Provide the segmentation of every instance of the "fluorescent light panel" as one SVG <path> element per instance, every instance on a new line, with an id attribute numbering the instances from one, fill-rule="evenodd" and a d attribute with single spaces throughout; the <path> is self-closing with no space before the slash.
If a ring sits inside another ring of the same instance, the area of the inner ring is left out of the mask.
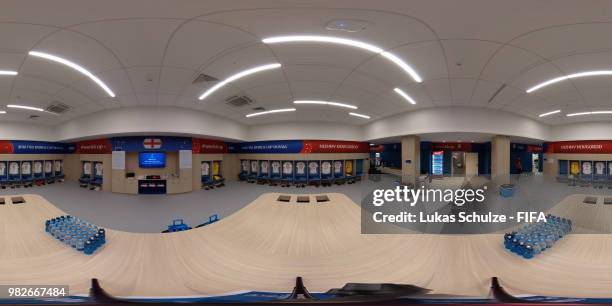
<path id="1" fill-rule="evenodd" d="M 30 110 L 36 111 L 43 112 L 44 112 L 44 109 L 35 107 L 20 105 L 14 105 L 10 104 L 6 106 L 9 108 L 21 109 Z"/>
<path id="2" fill-rule="evenodd" d="M 297 42 L 309 42 L 332 43 L 355 47 L 381 55 L 395 64 L 411 76 L 414 81 L 418 83 L 422 82 L 422 79 L 414 69 L 400 58 L 392 53 L 388 52 L 377 46 L 355 40 L 329 36 L 303 35 L 298 35 L 294 36 L 279 36 L 266 38 L 262 40 L 263 43 L 268 44 L 280 43 Z"/>
<path id="3" fill-rule="evenodd" d="M 561 110 L 556 110 L 552 111 L 545 113 L 539 115 L 539 117 L 545 117 L 551 115 L 556 114 L 561 112 Z"/>
<path id="4" fill-rule="evenodd" d="M 199 98 L 200 101 L 204 99 L 222 87 L 229 83 L 239 79 L 258 72 L 264 71 L 281 67 L 281 63 L 275 63 L 271 64 L 268 64 L 248 69 L 233 75 L 222 81 L 216 84 L 204 92 Z"/>
<path id="5" fill-rule="evenodd" d="M 416 101 L 402 90 L 403 89 L 398 88 L 394 88 L 394 91 L 405 99 L 410 103 L 414 105 L 416 104 Z"/>
<path id="6" fill-rule="evenodd" d="M 309 104 L 326 105 L 339 107 L 353 109 L 358 109 L 358 107 L 351 105 L 343 103 L 335 102 L 324 101 L 306 100 L 298 100 L 293 102 L 295 103 L 293 104 Z"/>
<path id="7" fill-rule="evenodd" d="M 593 76 L 612 75 L 612 71 L 608 70 L 604 70 L 600 71 L 589 71 L 572 74 L 555 78 L 541 83 L 530 88 L 525 91 L 528 93 L 530 93 L 547 86 L 556 83 L 569 79 Z"/>
<path id="8" fill-rule="evenodd" d="M 367 115 L 361 114 L 350 112 L 349 115 L 362 118 L 366 119 L 370 119 L 371 117 Z"/>
<path id="9" fill-rule="evenodd" d="M 8 112 L 4 111 L 0 111 L 0 114 L 5 114 Z"/>
<path id="10" fill-rule="evenodd" d="M 565 115 L 568 117 L 578 116 L 589 115 L 607 114 L 612 114 L 612 111 L 594 111 L 590 112 L 586 112 L 572 113 Z"/>
<path id="11" fill-rule="evenodd" d="M 1 70 L 0 71 L 0 75 L 10 76 L 14 76 L 19 74 L 18 73 L 17 71 Z"/>
<path id="12" fill-rule="evenodd" d="M 60 63 L 80 72 L 86 76 L 93 81 L 105 91 L 109 96 L 114 98 L 115 96 L 114 92 L 103 82 L 97 77 L 89 71 L 83 67 L 75 63 L 60 57 L 51 54 L 35 51 L 30 51 L 29 54 L 30 55 L 50 60 L 55 62 Z"/>
<path id="13" fill-rule="evenodd" d="M 292 112 L 297 110 L 294 108 L 286 108 L 284 109 L 277 109 L 266 111 L 248 114 L 245 116 L 248 118 L 263 115 L 275 113 L 288 112 Z"/>

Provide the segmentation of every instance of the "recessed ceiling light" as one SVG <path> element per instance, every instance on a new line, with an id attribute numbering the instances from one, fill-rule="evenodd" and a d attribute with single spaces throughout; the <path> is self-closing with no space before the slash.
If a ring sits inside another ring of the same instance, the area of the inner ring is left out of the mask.
<path id="1" fill-rule="evenodd" d="M 277 109 L 266 111 L 248 114 L 245 116 L 248 118 L 263 115 L 275 113 L 286 112 L 292 112 L 297 110 L 294 108 L 286 108 L 284 109 Z"/>
<path id="2" fill-rule="evenodd" d="M 343 103 L 335 102 L 322 101 L 306 100 L 298 100 L 293 102 L 295 103 L 293 104 L 309 104 L 326 105 L 339 107 L 353 109 L 358 109 L 358 107 L 351 105 Z"/>
<path id="3" fill-rule="evenodd" d="M 367 115 L 361 114 L 350 112 L 349 115 L 362 118 L 366 119 L 370 119 L 371 117 Z"/>
<path id="4" fill-rule="evenodd" d="M 589 71 L 572 74 L 555 78 L 541 83 L 530 88 L 525 91 L 528 93 L 530 93 L 546 86 L 565 80 L 575 78 L 587 77 L 591 76 L 612 75 L 612 71 L 602 70 L 604 71 Z"/>
<path id="5" fill-rule="evenodd" d="M 272 64 L 268 64 L 251 68 L 235 74 L 220 82 L 216 84 L 204 92 L 199 98 L 200 101 L 204 99 L 222 87 L 231 82 L 247 76 L 255 73 L 263 71 L 277 68 L 281 67 L 281 63 L 274 63 Z"/>
<path id="6" fill-rule="evenodd" d="M 355 47 L 369 51 L 381 55 L 394 63 L 411 76 L 414 81 L 419 83 L 423 80 L 414 69 L 400 58 L 393 54 L 384 50 L 377 46 L 355 40 L 329 36 L 303 35 L 296 35 L 294 36 L 279 36 L 266 38 L 262 40 L 263 43 L 268 44 L 294 42 L 309 42 L 332 43 Z"/>
<path id="7" fill-rule="evenodd" d="M 594 111 L 590 112 L 586 112 L 572 113 L 565 115 L 568 117 L 578 116 L 589 115 L 607 114 L 612 114 L 612 111 Z"/>
<path id="8" fill-rule="evenodd" d="M 6 106 L 9 108 L 13 108 L 20 109 L 31 110 L 35 111 L 44 112 L 44 109 L 35 107 L 20 105 L 14 105 L 10 104 Z"/>
<path id="9" fill-rule="evenodd" d="M 561 110 L 556 110 L 552 111 L 545 113 L 539 115 L 539 117 L 545 117 L 551 115 L 556 114 L 561 112 Z"/>
<path id="10" fill-rule="evenodd" d="M 394 91 L 405 99 L 410 103 L 414 105 L 416 104 L 416 101 L 402 90 L 399 88 L 394 88 Z"/>
<path id="11" fill-rule="evenodd" d="M 0 71 L 0 75 L 13 76 L 18 75 L 18 72 L 17 71 L 1 70 Z"/>
<path id="12" fill-rule="evenodd" d="M 89 71 L 83 67 L 75 63 L 60 57 L 51 54 L 35 51 L 30 51 L 29 54 L 30 55 L 50 60 L 67 66 L 78 71 L 86 76 L 93 81 L 105 91 L 109 96 L 114 98 L 116 96 L 111 89 L 103 82 L 97 77 Z"/>

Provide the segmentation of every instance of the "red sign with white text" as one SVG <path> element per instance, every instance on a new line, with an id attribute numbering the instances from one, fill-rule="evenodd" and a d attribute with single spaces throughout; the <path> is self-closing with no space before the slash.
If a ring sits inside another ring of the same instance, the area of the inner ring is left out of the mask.
<path id="1" fill-rule="evenodd" d="M 461 151 L 470 152 L 471 150 L 471 143 L 432 143 L 432 150 L 444 150 L 457 151 Z"/>
<path id="2" fill-rule="evenodd" d="M 14 152 L 13 148 L 13 144 L 9 141 L 0 140 L 0 154 L 9 154 Z"/>
<path id="3" fill-rule="evenodd" d="M 301 153 L 369 153 L 370 151 L 369 143 L 365 142 L 345 141 L 312 140 L 304 140 L 304 145 L 302 149 Z"/>
<path id="4" fill-rule="evenodd" d="M 228 153 L 228 149 L 227 144 L 223 141 L 216 140 L 202 139 L 192 138 L 192 150 L 193 154 L 219 154 Z"/>
<path id="5" fill-rule="evenodd" d="M 542 146 L 532 145 L 527 145 L 527 152 L 534 153 L 538 153 L 543 152 L 543 150 Z"/>
<path id="6" fill-rule="evenodd" d="M 566 153 L 589 154 L 612 154 L 612 141 L 608 140 L 594 140 L 592 141 L 573 141 L 553 142 L 547 144 L 547 153 Z"/>
<path id="7" fill-rule="evenodd" d="M 94 140 L 89 140 L 77 142 L 76 147 L 76 154 L 112 154 L 112 144 L 110 139 L 96 139 Z"/>
<path id="8" fill-rule="evenodd" d="M 381 153 L 384 151 L 384 145 L 380 144 L 382 145 L 370 146 L 370 152 Z"/>

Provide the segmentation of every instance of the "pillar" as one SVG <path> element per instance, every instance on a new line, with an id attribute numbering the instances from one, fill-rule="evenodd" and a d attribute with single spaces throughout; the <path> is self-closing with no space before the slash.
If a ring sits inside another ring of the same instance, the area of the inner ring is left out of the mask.
<path id="1" fill-rule="evenodd" d="M 492 137 L 491 150 L 491 173 L 492 179 L 509 180 L 510 170 L 510 136 L 498 136 L 500 135 Z"/>
<path id="2" fill-rule="evenodd" d="M 403 136 L 401 139 L 402 172 L 402 184 L 415 184 L 416 179 L 420 174 L 420 138 L 417 136 Z"/>

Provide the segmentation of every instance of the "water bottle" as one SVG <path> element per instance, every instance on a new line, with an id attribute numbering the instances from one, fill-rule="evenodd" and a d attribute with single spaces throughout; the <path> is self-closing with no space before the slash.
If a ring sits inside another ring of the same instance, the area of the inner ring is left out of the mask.
<path id="1" fill-rule="evenodd" d="M 523 254 L 523 258 L 528 259 L 533 258 L 534 254 L 533 246 L 530 244 L 525 244 Z"/>
<path id="2" fill-rule="evenodd" d="M 84 251 L 85 245 L 85 239 L 83 237 L 79 237 L 77 241 L 76 248 L 79 251 Z"/>
<path id="3" fill-rule="evenodd" d="M 91 240 L 87 240 L 84 245 L 84 253 L 88 255 L 90 255 L 94 252 Z"/>
<path id="4" fill-rule="evenodd" d="M 104 244 L 106 242 L 105 237 L 105 230 L 103 229 L 99 229 L 98 232 L 99 236 L 100 234 L 101 244 Z"/>

